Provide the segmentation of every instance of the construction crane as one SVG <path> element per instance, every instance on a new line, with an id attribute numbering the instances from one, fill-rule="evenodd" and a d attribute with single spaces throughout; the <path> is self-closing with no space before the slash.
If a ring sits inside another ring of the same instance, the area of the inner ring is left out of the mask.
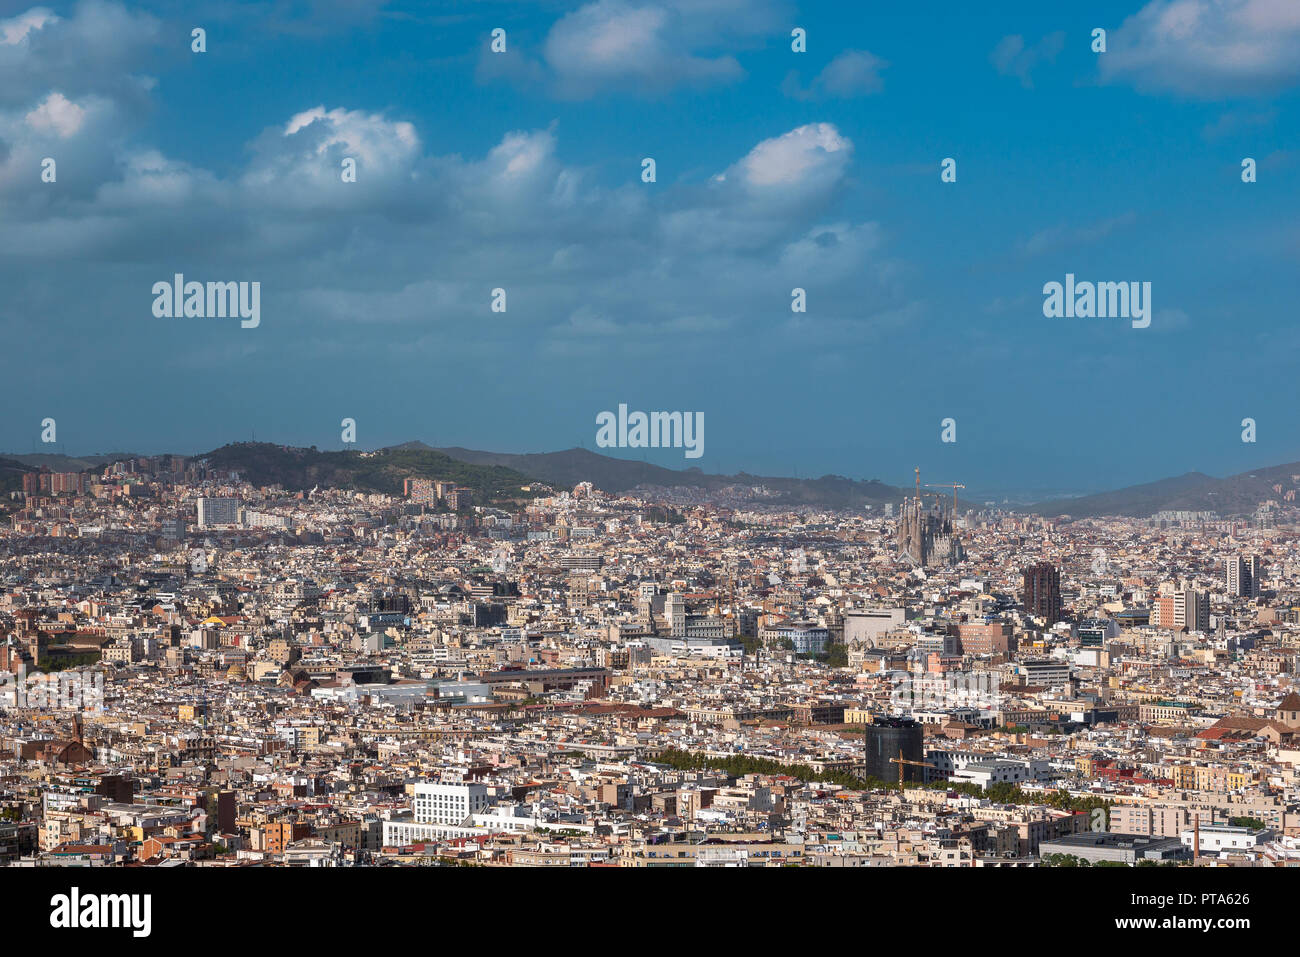
<path id="1" fill-rule="evenodd" d="M 899 768 L 899 788 L 902 789 L 904 785 L 905 766 L 912 766 L 924 768 L 936 768 L 934 764 L 922 761 L 916 761 L 905 759 L 903 750 L 900 748 L 898 758 L 890 758 L 888 763 L 896 763 Z"/>
<path id="2" fill-rule="evenodd" d="M 958 502 L 957 489 L 965 489 L 964 484 L 958 483 L 928 483 L 924 486 L 928 488 L 943 487 L 952 489 L 953 501 L 953 514 L 954 520 L 957 516 L 958 512 L 957 508 Z"/>

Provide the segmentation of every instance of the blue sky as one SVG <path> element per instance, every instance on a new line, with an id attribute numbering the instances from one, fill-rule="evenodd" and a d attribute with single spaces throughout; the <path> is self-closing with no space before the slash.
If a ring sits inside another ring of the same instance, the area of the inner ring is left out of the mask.
<path id="1" fill-rule="evenodd" d="M 1300 459 L 1294 385 L 1300 264 L 1300 5 L 1284 0 L 1153 0 L 1149 3 L 1011 4 L 953 13 L 951 4 L 789 3 L 776 0 L 603 0 L 567 3 L 252 2 L 4 3 L 0 6 L 0 319 L 6 344 L 0 449 L 29 452 L 48 416 L 67 450 L 199 451 L 245 437 L 340 448 L 340 419 L 354 417 L 363 448 L 413 439 L 511 452 L 594 446 L 596 414 L 618 408 L 704 412 L 705 456 L 687 462 L 679 449 L 646 453 L 661 465 L 809 476 L 830 472 L 906 485 L 912 471 L 986 490 L 1097 490 L 1197 469 L 1220 474 Z M 1084 280 L 1152 282 L 1154 321 L 1044 319 L 1042 286 L 1070 272 Z M 153 317 L 151 286 L 179 272 L 199 281 L 260 281 L 262 323 Z M 357 183 L 341 183 L 340 160 L 358 159 Z M 1242 157 L 1258 161 L 1258 183 L 1241 183 Z M 807 313 L 790 312 L 791 288 L 807 289 Z M 942 158 L 957 159 L 957 183 L 940 182 Z M 191 53 L 191 28 L 207 30 L 207 53 Z M 507 312 L 489 311 L 492 288 L 507 289 Z M 40 182 L 42 158 L 57 159 L 57 182 Z M 957 443 L 940 443 L 943 418 L 957 420 Z M 1241 442 L 1241 419 L 1257 420 L 1258 442 Z M 792 28 L 807 30 L 807 53 L 791 51 Z M 1107 29 L 1107 53 L 1091 51 L 1093 28 Z M 657 182 L 641 182 L 642 158 L 656 159 Z M 504 55 L 487 49 L 496 27 L 507 31 Z"/>

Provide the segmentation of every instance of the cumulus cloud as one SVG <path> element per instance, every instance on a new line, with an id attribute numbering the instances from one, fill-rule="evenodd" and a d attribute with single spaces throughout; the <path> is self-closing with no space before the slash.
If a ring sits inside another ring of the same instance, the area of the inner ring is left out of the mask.
<path id="1" fill-rule="evenodd" d="M 133 76 L 139 52 L 156 39 L 157 23 L 103 0 L 86 0 L 61 19 L 39 10 L 0 23 L 0 78 L 19 78 L 0 93 L 0 216 L 14 228 L 0 232 L 0 283 L 4 318 L 19 325 L 49 314 L 147 316 L 151 284 L 176 272 L 202 278 L 261 280 L 266 336 L 288 329 L 311 330 L 301 348 L 313 350 L 323 321 L 331 331 L 319 349 L 373 348 L 373 328 L 412 329 L 407 349 L 529 347 L 551 355 L 577 355 L 598 339 L 632 350 L 675 336 L 720 337 L 772 313 L 784 324 L 792 285 L 815 288 L 816 322 L 857 324 L 907 305 L 891 281 L 882 228 L 827 214 L 846 180 L 854 144 L 831 123 L 809 123 L 749 144 L 711 174 L 648 191 L 638 183 L 604 186 L 599 173 L 560 159 L 560 127 L 502 129 L 493 144 L 468 156 L 440 148 L 403 116 L 333 103 L 304 103 L 251 138 L 234 168 L 216 171 L 136 139 L 137 109 L 153 95 L 149 84 Z M 739 67 L 722 47 L 782 25 L 743 15 L 777 7 L 732 0 L 597 1 L 554 24 L 540 61 L 550 80 L 578 97 L 610 84 L 648 94 L 684 82 L 726 81 Z M 63 70 L 77 45 L 99 30 L 105 43 L 77 70 Z M 849 60 L 823 83 L 843 93 L 866 82 Z M 35 188 L 41 156 L 58 156 L 58 187 Z M 507 288 L 510 311 L 484 326 L 492 288 Z M 356 160 L 356 183 L 342 181 L 342 163 Z M 70 267 L 86 281 L 71 285 L 58 279 Z"/>
<path id="2" fill-rule="evenodd" d="M 413 124 L 377 114 L 319 105 L 295 114 L 283 125 L 265 130 L 251 145 L 252 160 L 240 179 L 242 187 L 274 207 L 320 208 L 354 207 L 382 202 L 385 196 L 400 193 L 419 163 L 421 145 Z M 345 184 L 341 176 L 345 159 L 355 162 L 357 182 Z"/>
<path id="3" fill-rule="evenodd" d="M 25 115 L 26 122 L 34 130 L 41 132 L 52 132 L 64 140 L 76 133 L 81 127 L 86 115 L 85 109 L 72 102 L 59 93 L 52 93 L 35 109 Z"/>
<path id="4" fill-rule="evenodd" d="M 1300 4 L 1287 0 L 1153 0 L 1108 36 L 1108 53 L 1097 58 L 1102 82 L 1130 83 L 1143 92 L 1167 92 L 1198 97 L 1264 94 L 1300 83 Z"/>
<path id="5" fill-rule="evenodd" d="M 25 40 L 34 31 L 39 30 L 49 23 L 59 20 L 49 9 L 37 7 L 7 20 L 0 20 L 0 44 L 7 45 L 16 45 Z"/>
<path id="6" fill-rule="evenodd" d="M 484 44 L 476 71 L 480 81 L 503 79 L 527 89 L 543 88 L 562 98 L 581 99 L 616 90 L 656 97 L 677 88 L 735 82 L 746 74 L 734 53 L 760 45 L 784 25 L 787 6 L 782 0 L 594 0 L 564 15 L 552 25 L 541 46 L 540 56 L 531 56 L 515 44 L 502 53 L 491 53 Z"/>
<path id="7" fill-rule="evenodd" d="M 676 206 L 664 216 L 660 226 L 666 243 L 677 248 L 751 250 L 764 248 L 810 225 L 843 181 L 853 145 L 833 124 L 815 122 L 759 142 L 743 157 L 712 178 L 705 189 L 688 191 L 676 199 Z"/>
<path id="8" fill-rule="evenodd" d="M 107 0 L 81 0 L 66 19 L 58 17 L 45 8 L 36 7 L 0 23 L 0 106 L 24 104 L 55 89 L 73 100 L 90 93 L 141 106 L 150 81 L 137 74 L 138 65 L 145 60 L 144 54 L 159 42 L 160 21 L 146 13 L 129 11 L 125 6 Z"/>
<path id="9" fill-rule="evenodd" d="M 114 156 L 118 111 L 114 103 L 98 96 L 84 95 L 76 101 L 56 92 L 48 94 L 25 109 L 0 110 L 0 209 L 8 201 L 32 213 L 55 206 L 89 198 L 99 184 L 115 176 L 116 161 Z M 34 190 L 45 158 L 55 159 L 58 168 L 73 175 L 63 177 L 60 191 Z"/>
<path id="10" fill-rule="evenodd" d="M 727 174 L 722 175 L 722 180 L 739 173 L 746 186 L 759 190 L 771 187 L 786 189 L 819 188 L 840 179 L 853 146 L 831 123 L 816 123 L 799 127 L 778 137 L 765 140 L 754 147 L 746 157 Z"/>
<path id="11" fill-rule="evenodd" d="M 166 253 L 192 244 L 216 258 L 260 257 L 264 268 L 284 269 L 312 289 L 318 275 L 333 282 L 335 257 L 351 258 L 350 282 L 408 290 L 383 300 L 382 315 L 409 316 L 433 260 L 446 284 L 465 284 L 481 291 L 437 299 L 447 305 L 468 301 L 504 280 L 491 276 L 480 251 L 489 242 L 497 271 L 536 286 L 556 317 L 574 312 L 561 306 L 562 292 L 578 278 L 605 286 L 625 309 L 648 318 L 654 285 L 674 275 L 684 307 L 701 275 L 749 269 L 759 279 L 776 264 L 815 277 L 820 257 L 828 275 L 846 273 L 850 258 L 861 264 L 879 248 L 875 226 L 837 222 L 810 233 L 843 181 L 854 146 L 833 124 L 815 122 L 763 140 L 708 180 L 665 190 L 655 203 L 632 185 L 611 190 L 589 182 L 585 171 L 558 160 L 556 128 L 508 131 L 479 158 L 426 153 L 415 125 L 397 118 L 324 105 L 307 108 L 268 128 L 251 142 L 246 166 L 225 178 L 151 148 L 118 144 L 109 124 L 95 119 L 112 113 L 106 100 L 78 104 L 53 94 L 28 116 L 0 120 L 0 138 L 8 140 L 19 127 L 29 134 L 11 152 L 31 165 L 46 142 L 63 136 L 109 158 L 66 217 L 52 220 L 46 207 L 29 209 L 30 225 L 42 225 L 23 255 L 39 258 L 43 241 L 56 245 L 60 253 L 94 257 L 109 246 L 142 262 L 156 256 L 164 274 Z M 357 302 L 346 290 L 324 286 L 313 302 L 324 315 L 354 315 Z M 0 194 L 11 201 L 8 217 L 22 219 L 22 200 L 35 192 L 25 187 Z M 358 158 L 357 183 L 344 184 L 339 173 L 344 156 Z M 643 271 L 644 289 L 629 289 L 625 283 L 628 264 Z M 97 223 L 78 239 L 77 222 Z M 188 223 L 186 238 L 176 234 L 180 222 Z"/>
<path id="12" fill-rule="evenodd" d="M 682 84 L 735 80 L 744 74 L 738 62 L 730 55 L 711 57 L 691 54 L 683 45 L 673 11 L 663 6 L 630 4 L 621 0 L 598 0 L 562 18 L 549 32 L 544 49 L 545 60 L 557 78 L 560 91 L 566 95 L 585 96 L 609 85 L 627 85 L 644 92 L 654 92 Z"/>

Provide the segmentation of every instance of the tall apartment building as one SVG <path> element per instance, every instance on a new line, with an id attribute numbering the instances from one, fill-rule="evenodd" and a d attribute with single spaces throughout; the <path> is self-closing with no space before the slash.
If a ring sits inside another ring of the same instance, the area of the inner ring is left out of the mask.
<path id="1" fill-rule="evenodd" d="M 238 525 L 240 502 L 237 498 L 221 498 L 199 497 L 197 501 L 197 523 L 200 528 L 216 525 Z"/>
<path id="2" fill-rule="evenodd" d="M 55 494 L 69 493 L 84 494 L 86 486 L 84 473 L 70 472 L 50 473 L 50 491 Z"/>
<path id="3" fill-rule="evenodd" d="M 428 479 L 407 477 L 404 481 L 404 496 L 414 504 L 434 505 L 440 496 L 433 481 Z"/>
<path id="4" fill-rule="evenodd" d="M 1048 562 L 1040 562 L 1023 570 L 1023 605 L 1027 614 L 1043 619 L 1049 626 L 1061 620 L 1062 603 L 1060 588 L 1060 570 Z"/>
<path id="5" fill-rule="evenodd" d="M 675 637 L 683 637 L 686 633 L 686 609 L 684 596 L 677 593 L 670 593 L 665 600 L 664 618 L 671 635 Z"/>
<path id="6" fill-rule="evenodd" d="M 1182 593 L 1181 624 L 1185 626 L 1188 631 L 1209 631 L 1209 592 L 1189 590 Z M 1176 603 L 1175 610 L 1175 626 L 1179 624 L 1180 609 Z"/>
<path id="7" fill-rule="evenodd" d="M 84 494 L 86 490 L 86 477 L 84 473 L 74 472 L 52 472 L 44 469 L 38 472 L 25 473 L 22 478 L 23 490 L 26 495 L 49 494 Z"/>
<path id="8" fill-rule="evenodd" d="M 1191 589 L 1187 589 L 1158 597 L 1152 610 L 1151 624 L 1163 628 L 1192 631 L 1209 631 L 1209 593 Z"/>
<path id="9" fill-rule="evenodd" d="M 1236 556 L 1226 559 L 1225 566 L 1226 587 L 1229 594 L 1236 597 L 1258 597 L 1260 593 L 1260 574 L 1262 570 L 1262 563 L 1260 557 L 1252 555 L 1246 557 Z"/>
<path id="10" fill-rule="evenodd" d="M 1251 580 L 1254 591 L 1254 595 L 1257 597 L 1262 588 L 1262 580 L 1264 572 L 1264 568 L 1263 559 L 1257 555 L 1251 555 L 1246 558 L 1246 563 L 1251 575 Z"/>

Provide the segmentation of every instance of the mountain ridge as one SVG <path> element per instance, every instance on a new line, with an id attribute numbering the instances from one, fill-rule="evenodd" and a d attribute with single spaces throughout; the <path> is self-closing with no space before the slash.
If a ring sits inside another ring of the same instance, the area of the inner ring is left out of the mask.
<path id="1" fill-rule="evenodd" d="M 192 458 L 207 458 L 214 466 L 234 469 L 253 483 L 299 490 L 322 484 L 401 494 L 404 477 L 442 478 L 473 489 L 479 502 L 527 497 L 521 487 L 540 482 L 563 490 L 585 481 L 610 494 L 623 494 L 639 487 L 691 488 L 714 494 L 731 486 L 765 486 L 770 496 L 759 501 L 770 505 L 857 508 L 901 503 L 912 489 L 829 474 L 814 479 L 755 475 L 744 471 L 731 475 L 707 473 L 698 468 L 674 469 L 642 461 L 615 457 L 578 447 L 552 452 L 530 453 L 491 452 L 457 446 L 437 448 L 417 440 L 370 451 L 328 451 L 255 442 L 231 443 Z M 1263 467 L 1220 478 L 1197 471 L 1082 496 L 1048 499 L 1011 510 L 1048 517 L 1093 518 L 1106 515 L 1145 518 L 1164 510 L 1208 511 L 1224 517 L 1252 514 L 1262 501 L 1275 500 L 1283 504 L 1300 494 L 1300 462 Z M 45 466 L 57 471 L 90 470 L 131 455 L 118 453 L 72 456 L 48 453 L 0 453 L 0 489 L 7 492 L 21 487 L 21 474 Z M 961 501 L 974 505 L 984 499 L 976 489 L 963 494 Z"/>
<path id="2" fill-rule="evenodd" d="M 1201 472 L 1189 472 L 1182 475 L 1075 498 L 1051 500 L 1024 507 L 1020 511 L 1051 517 L 1091 518 L 1106 515 L 1133 517 L 1148 517 L 1160 511 L 1209 511 L 1225 518 L 1253 513 L 1260 503 L 1272 499 L 1284 504 L 1287 493 L 1300 491 L 1300 461 L 1250 470 L 1221 478 L 1216 478 Z"/>
<path id="3" fill-rule="evenodd" d="M 547 453 L 497 453 L 454 446 L 435 450 L 454 458 L 478 464 L 500 465 L 518 470 L 548 484 L 571 487 L 586 480 L 609 494 L 621 494 L 642 486 L 671 487 L 693 487 L 715 492 L 733 485 L 764 486 L 778 494 L 773 503 L 796 505 L 827 505 L 839 507 L 858 507 L 901 502 L 906 491 L 874 480 L 862 481 L 831 474 L 809 479 L 754 475 L 743 471 L 732 475 L 706 473 L 697 467 L 677 470 L 645 462 L 608 456 L 578 447 Z"/>

